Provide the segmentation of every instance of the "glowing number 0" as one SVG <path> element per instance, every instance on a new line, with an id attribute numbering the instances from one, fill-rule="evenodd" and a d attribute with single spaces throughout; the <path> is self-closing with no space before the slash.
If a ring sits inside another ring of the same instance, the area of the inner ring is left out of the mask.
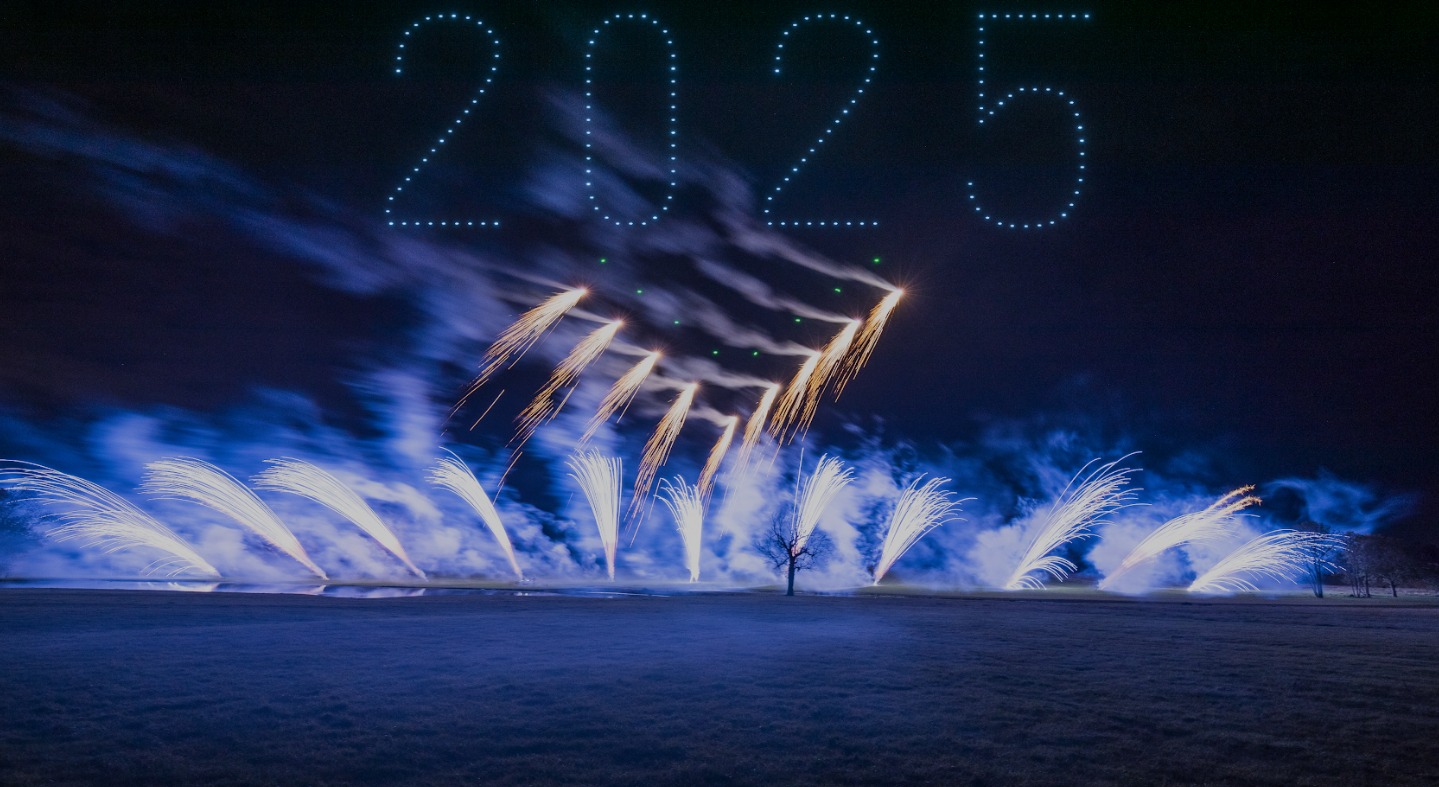
<path id="1" fill-rule="evenodd" d="M 645 14 L 616 14 L 609 19 L 604 20 L 602 26 L 593 30 L 592 37 L 587 43 L 585 74 L 585 110 L 593 109 L 592 81 L 593 65 L 589 62 L 592 58 L 594 48 L 605 27 L 616 21 L 627 20 L 645 21 L 655 27 L 662 36 L 667 50 L 669 97 L 666 134 L 669 151 L 669 183 L 660 212 L 667 212 L 676 188 L 677 159 L 676 155 L 677 139 L 676 116 L 677 72 L 676 55 L 669 30 L 660 26 L 659 22 Z M 659 220 L 659 213 L 651 214 L 648 220 L 624 220 L 613 218 L 611 214 L 602 208 L 595 191 L 592 167 L 591 116 L 586 116 L 585 164 L 586 186 L 593 211 L 606 221 L 615 225 L 644 226 Z"/>
<path id="2" fill-rule="evenodd" d="M 980 13 L 978 31 L 978 121 L 982 125 L 1008 103 L 1028 95 L 1047 97 L 1062 101 L 1073 116 L 1077 143 L 1077 172 L 1071 197 L 1067 201 L 1067 206 L 1050 219 L 1027 222 L 1010 221 L 995 216 L 979 203 L 974 182 L 968 182 L 968 197 L 976 213 L 985 221 L 1005 228 L 1034 229 L 1055 225 L 1057 221 L 1068 217 L 1080 194 L 1085 175 L 1085 139 L 1084 126 L 1074 99 L 1069 97 L 1061 90 L 1047 86 L 1019 87 L 995 102 L 993 109 L 986 108 L 985 26 L 984 19 L 1023 21 L 1050 20 L 1088 20 L 1091 14 Z"/>
<path id="3" fill-rule="evenodd" d="M 447 226 L 451 227 L 468 226 L 499 226 L 499 221 L 459 221 L 449 220 L 435 221 L 397 220 L 392 212 L 393 204 L 405 189 L 438 152 L 440 148 L 452 137 L 492 82 L 498 66 L 500 43 L 494 32 L 480 20 L 467 15 L 450 14 L 429 16 L 413 23 L 411 29 L 404 32 L 405 38 L 398 45 L 399 53 L 396 57 L 395 75 L 402 73 L 407 38 L 425 23 L 433 21 L 452 21 L 473 22 L 489 37 L 493 48 L 493 55 L 489 69 L 483 83 L 469 101 L 470 106 L 465 107 L 429 150 L 393 190 L 388 197 L 385 212 L 389 226 Z"/>
<path id="4" fill-rule="evenodd" d="M 861 83 L 835 118 L 828 124 L 807 152 L 773 188 L 767 196 L 763 214 L 767 224 L 773 226 L 877 226 L 878 222 L 845 220 L 795 221 L 775 220 L 771 209 L 775 199 L 817 152 L 856 105 L 866 86 L 870 84 L 877 70 L 878 48 L 879 43 L 873 32 L 861 20 L 845 15 L 829 14 L 808 16 L 791 24 L 790 29 L 782 32 L 782 37 L 776 48 L 774 73 L 779 74 L 786 39 L 804 23 L 833 20 L 852 23 L 869 37 L 871 48 L 871 61 Z"/>

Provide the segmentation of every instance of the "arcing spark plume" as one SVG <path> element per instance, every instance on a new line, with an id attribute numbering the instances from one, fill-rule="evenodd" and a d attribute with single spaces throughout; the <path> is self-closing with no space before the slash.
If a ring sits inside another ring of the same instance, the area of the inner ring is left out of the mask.
<path id="1" fill-rule="evenodd" d="M 1205 509 L 1171 519 L 1146 537 L 1128 554 L 1117 568 L 1098 583 L 1099 589 L 1111 589 L 1120 578 L 1137 567 L 1154 559 L 1167 550 L 1185 545 L 1219 540 L 1234 535 L 1233 515 L 1250 506 L 1260 502 L 1260 498 L 1247 494 L 1253 490 L 1253 486 L 1245 486 L 1227 493 Z"/>
<path id="2" fill-rule="evenodd" d="M 884 538 L 881 553 L 874 572 L 874 584 L 877 585 L 893 564 L 928 532 L 954 519 L 962 501 L 955 501 L 953 493 L 939 489 L 951 479 L 938 477 L 921 484 L 922 475 L 910 483 L 901 494 L 890 517 Z"/>
<path id="3" fill-rule="evenodd" d="M 327 574 L 314 563 L 293 533 L 265 503 L 247 487 L 221 468 L 194 458 L 178 457 L 148 463 L 140 490 L 163 499 L 185 499 L 223 514 L 251 531 L 322 579 L 328 579 Z"/>
<path id="4" fill-rule="evenodd" d="M 396 536 L 362 497 L 336 477 L 318 466 L 299 460 L 286 458 L 266 460 L 270 466 L 253 479 L 257 488 L 294 494 L 325 506 L 357 526 L 403 563 L 407 568 L 422 579 L 427 577 L 410 559 Z"/>
<path id="5" fill-rule="evenodd" d="M 686 565 L 689 571 L 691 583 L 699 579 L 704 511 L 705 505 L 701 490 L 696 486 L 690 486 L 677 477 L 673 483 L 664 480 L 660 481 L 661 498 L 672 513 L 685 547 Z"/>
<path id="6" fill-rule="evenodd" d="M 658 351 L 648 354 L 617 380 L 611 387 L 602 400 L 596 413 L 591 419 L 579 441 L 580 445 L 587 442 L 601 426 L 616 412 L 627 406 L 633 399 L 660 359 L 661 355 Z"/>
<path id="7" fill-rule="evenodd" d="M 698 383 L 690 383 L 681 390 L 643 448 L 630 508 L 631 513 L 641 511 L 656 473 L 667 461 L 671 449 L 685 421 L 698 389 Z"/>
<path id="8" fill-rule="evenodd" d="M 794 554 L 799 554 L 808 542 L 824 512 L 838 493 L 852 481 L 852 471 L 835 458 L 822 456 L 813 472 L 803 483 L 797 497 L 795 508 L 795 538 Z"/>
<path id="9" fill-rule="evenodd" d="M 504 330 L 485 352 L 479 371 L 451 412 L 452 416 L 499 369 L 507 363 L 520 357 L 588 293 L 584 287 L 557 293 L 524 313 L 513 323 Z"/>
<path id="10" fill-rule="evenodd" d="M 1261 577 L 1282 581 L 1294 581 L 1314 568 L 1316 561 L 1322 568 L 1331 569 L 1335 567 L 1322 556 L 1343 547 L 1342 537 L 1328 534 L 1280 530 L 1257 537 L 1238 548 L 1195 579 L 1188 589 L 1192 593 L 1218 594 L 1257 591 L 1258 587 L 1253 580 Z"/>
<path id="11" fill-rule="evenodd" d="M 61 524 L 48 532 L 56 541 L 79 540 L 85 547 L 98 547 L 106 553 L 135 549 L 149 549 L 164 554 L 144 568 L 145 575 L 160 573 L 172 577 L 189 572 L 219 578 L 220 572 L 168 527 L 126 500 L 93 482 L 46 467 L 29 463 L 15 463 L 22 466 L 0 471 L 0 479 L 16 491 L 33 493 L 47 505 L 62 507 L 52 517 Z"/>
<path id="12" fill-rule="evenodd" d="M 513 546 L 495 507 L 471 469 L 452 452 L 450 456 L 440 458 L 427 477 L 431 483 L 449 490 L 466 502 L 486 525 L 503 551 L 517 579 L 523 580 L 524 576 L 516 561 Z"/>
<path id="13" fill-rule="evenodd" d="M 584 451 L 573 456 L 566 462 L 572 471 L 570 475 L 579 484 L 593 515 L 605 554 L 608 576 L 613 581 L 615 574 L 615 563 L 618 540 L 620 485 L 622 467 L 619 458 L 607 458 L 597 451 Z"/>
<path id="14" fill-rule="evenodd" d="M 707 500 L 712 491 L 715 477 L 719 470 L 735 434 L 739 420 L 737 416 L 730 416 L 724 430 L 712 449 L 702 469 L 697 487 L 702 500 Z"/>
<path id="15" fill-rule="evenodd" d="M 903 290 L 896 289 L 884 298 L 874 307 L 866 318 L 860 331 L 844 361 L 841 369 L 835 379 L 835 398 L 839 397 L 845 387 L 869 361 L 885 326 L 898 301 L 904 294 Z"/>
<path id="16" fill-rule="evenodd" d="M 746 474 L 749 460 L 753 450 L 763 432 L 770 413 L 780 389 L 779 384 L 772 384 L 767 388 L 747 421 L 740 448 L 735 464 L 735 474 Z"/>
<path id="17" fill-rule="evenodd" d="M 802 416 L 807 403 L 806 396 L 810 382 L 820 361 L 821 353 L 815 352 L 803 362 L 785 389 L 775 408 L 769 431 L 772 437 L 782 441 L 793 426 Z"/>
<path id="18" fill-rule="evenodd" d="M 1091 535 L 1091 530 L 1102 523 L 1102 518 L 1131 503 L 1134 498 L 1133 491 L 1125 489 L 1135 469 L 1119 467 L 1127 456 L 1098 467 L 1080 480 L 1086 469 L 1099 460 L 1092 460 L 1072 479 L 1042 519 L 1025 553 L 1004 586 L 1005 590 L 1042 589 L 1045 582 L 1032 574 L 1044 573 L 1059 581 L 1077 568 L 1071 561 L 1052 553 L 1073 541 Z"/>
<path id="19" fill-rule="evenodd" d="M 561 389 L 573 383 L 588 365 L 601 355 L 613 340 L 617 332 L 623 325 L 622 321 L 617 320 L 605 324 L 591 332 L 578 342 L 564 359 L 558 364 L 545 384 L 519 416 L 520 427 L 516 435 L 517 445 L 523 445 L 543 423 L 553 418 L 564 402 L 557 402 L 555 397 Z"/>
<path id="20" fill-rule="evenodd" d="M 860 321 L 852 320 L 839 331 L 823 349 L 805 361 L 785 391 L 775 412 L 775 417 L 770 433 L 783 442 L 807 431 L 815 416 L 823 393 L 839 367 L 853 341 L 860 326 Z"/>

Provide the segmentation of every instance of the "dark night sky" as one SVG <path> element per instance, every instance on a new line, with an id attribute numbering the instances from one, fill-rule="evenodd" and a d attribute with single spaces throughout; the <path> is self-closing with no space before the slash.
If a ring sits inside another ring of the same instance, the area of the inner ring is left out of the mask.
<path id="1" fill-rule="evenodd" d="M 1014 7 L 957 3 L 651 3 L 644 7 L 514 2 L 427 4 L 128 4 L 82 13 L 57 2 L 0 8 L 0 77 L 7 90 L 50 91 L 84 100 L 94 116 L 143 138 L 186 143 L 261 178 L 381 215 L 385 193 L 470 91 L 483 49 L 458 30 L 437 32 L 404 79 L 389 72 L 400 30 L 425 13 L 455 10 L 484 16 L 503 37 L 504 65 L 470 139 L 459 138 L 427 199 L 467 214 L 507 215 L 506 230 L 444 236 L 486 249 L 521 248 L 553 229 L 518 206 L 518 183 L 535 154 L 561 143 L 545 135 L 546 96 L 579 87 L 586 31 L 611 10 L 648 10 L 673 28 L 679 58 L 681 151 L 729 160 L 763 193 L 846 97 L 863 65 L 862 40 L 836 29 L 794 44 L 788 83 L 768 73 L 778 32 L 801 14 L 832 10 L 865 18 L 881 41 L 880 71 L 868 96 L 785 198 L 794 213 L 878 219 L 879 229 L 797 230 L 792 237 L 843 262 L 866 266 L 913 289 L 868 370 L 846 395 L 841 410 L 882 415 L 899 434 L 961 440 L 987 419 L 1065 412 L 1123 430 L 1151 451 L 1177 451 L 1191 443 L 1233 451 L 1235 470 L 1263 477 L 1328 471 L 1425 497 L 1407 526 L 1433 533 L 1439 487 L 1434 298 L 1439 292 L 1437 26 L 1430 3 L 1393 3 L 1371 12 L 1306 3 L 1201 3 L 1054 5 L 1048 11 L 1089 11 L 1090 21 L 997 25 L 986 36 L 993 85 L 1055 85 L 1078 100 L 1086 127 L 1086 188 L 1068 220 L 1041 230 L 998 229 L 973 216 L 964 183 L 993 183 L 993 205 L 1018 216 L 1051 216 L 1074 170 L 1073 129 L 1052 103 L 1018 104 L 983 130 L 976 122 L 976 14 Z M 0 142 L 0 398 L 45 419 L 100 402 L 214 408 L 261 384 L 325 392 L 339 375 L 335 352 L 361 352 L 405 319 L 403 305 L 347 296 L 314 284 L 305 271 L 199 238 L 181 244 L 135 228 L 91 195 L 74 172 Z M 640 39 L 610 62 L 612 89 L 639 108 L 618 113 L 638 138 L 657 137 L 643 82 L 660 50 Z M 830 285 L 786 273 L 774 280 L 802 298 L 823 303 Z"/>

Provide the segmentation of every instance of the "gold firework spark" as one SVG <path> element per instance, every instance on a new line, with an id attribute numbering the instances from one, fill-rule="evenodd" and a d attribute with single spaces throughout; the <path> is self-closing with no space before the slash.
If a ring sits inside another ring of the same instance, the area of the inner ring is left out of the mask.
<path id="1" fill-rule="evenodd" d="M 555 368 L 547 382 L 517 418 L 520 425 L 513 441 L 522 446 L 542 424 L 554 418 L 564 402 L 557 402 L 555 396 L 559 391 L 575 382 L 584 369 L 606 350 L 624 322 L 617 320 L 605 324 L 588 334 L 575 345 L 570 352 Z"/>
<path id="2" fill-rule="evenodd" d="M 684 423 L 698 389 L 697 381 L 683 388 L 644 446 L 630 507 L 631 514 L 643 509 L 644 501 L 658 471 L 666 462 L 672 447 Z"/>
<path id="3" fill-rule="evenodd" d="M 770 427 L 770 435 L 782 441 L 785 434 L 800 416 L 805 404 L 805 396 L 821 356 L 821 352 L 814 352 L 799 368 L 779 399 Z"/>
<path id="4" fill-rule="evenodd" d="M 835 398 L 838 399 L 844 388 L 868 362 L 876 346 L 880 336 L 893 310 L 904 293 L 903 289 L 896 289 L 880 301 L 870 312 L 843 363 L 842 368 L 835 380 Z"/>
<path id="5" fill-rule="evenodd" d="M 780 390 L 780 384 L 772 384 L 765 391 L 752 414 L 747 421 L 735 467 L 737 474 L 744 474 L 747 470 L 748 463 L 753 450 L 764 430 L 765 424 Z"/>
<path id="6" fill-rule="evenodd" d="M 707 500 L 712 491 L 715 477 L 719 469 L 732 441 L 739 422 L 738 416 L 730 416 L 726 425 L 721 435 L 712 449 L 702 469 L 697 487 L 700 500 Z"/>
<path id="7" fill-rule="evenodd" d="M 661 353 L 655 350 L 644 357 L 614 383 L 603 399 L 596 413 L 587 426 L 579 441 L 581 445 L 588 441 L 595 433 L 613 414 L 629 404 L 661 358 Z"/>
<path id="8" fill-rule="evenodd" d="M 860 326 L 859 320 L 852 320 L 831 339 L 822 350 L 806 360 L 780 399 L 770 433 L 783 442 L 787 442 L 808 429 L 817 411 L 822 395 L 854 340 Z"/>
<path id="9" fill-rule="evenodd" d="M 523 356 L 525 352 L 587 294 L 587 288 L 577 288 L 559 292 L 522 314 L 515 322 L 505 329 L 484 354 L 479 373 L 470 384 L 451 412 L 451 416 L 461 408 L 473 394 L 480 389 L 494 373 L 508 362 L 512 363 Z"/>

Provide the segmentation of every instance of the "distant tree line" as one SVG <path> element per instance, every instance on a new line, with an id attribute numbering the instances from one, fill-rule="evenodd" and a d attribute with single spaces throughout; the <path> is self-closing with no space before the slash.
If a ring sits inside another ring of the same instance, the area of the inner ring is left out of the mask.
<path id="1" fill-rule="evenodd" d="M 1381 591 L 1387 589 L 1391 596 L 1398 597 L 1399 587 L 1413 587 L 1439 589 L 1439 545 L 1423 543 L 1391 536 L 1351 534 L 1346 537 L 1346 546 L 1337 562 L 1342 571 L 1339 577 L 1350 585 L 1350 596 L 1368 598 L 1376 588 Z"/>

